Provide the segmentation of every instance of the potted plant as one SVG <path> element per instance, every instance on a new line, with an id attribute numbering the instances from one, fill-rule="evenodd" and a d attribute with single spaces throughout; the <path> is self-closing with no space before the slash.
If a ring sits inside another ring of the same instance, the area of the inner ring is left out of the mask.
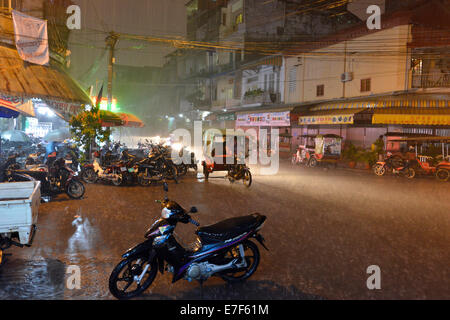
<path id="1" fill-rule="evenodd" d="M 376 162 L 377 158 L 377 156 L 376 152 L 368 150 L 361 149 L 358 153 L 358 162 L 362 163 L 365 169 L 369 170 Z"/>
<path id="2" fill-rule="evenodd" d="M 343 157 L 344 160 L 348 161 L 348 163 L 349 167 L 353 169 L 354 168 L 356 167 L 357 155 L 357 148 L 350 142 L 351 143 L 347 143 L 342 153 Z"/>

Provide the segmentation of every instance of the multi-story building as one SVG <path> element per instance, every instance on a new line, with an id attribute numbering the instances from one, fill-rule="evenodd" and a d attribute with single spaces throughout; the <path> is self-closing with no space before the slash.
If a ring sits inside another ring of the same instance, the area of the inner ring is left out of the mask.
<path id="1" fill-rule="evenodd" d="M 420 6 L 383 16 L 381 30 L 368 30 L 366 26 L 359 26 L 334 35 L 308 48 L 302 48 L 302 54 L 286 57 L 286 70 L 285 103 L 297 106 L 298 122 L 293 125 L 293 136 L 297 137 L 309 133 L 336 133 L 357 144 L 368 147 L 379 135 L 395 131 L 448 135 L 450 124 L 450 105 L 449 58 L 450 44 L 447 35 L 449 17 L 440 1 L 429 1 Z M 300 139 L 293 139 L 296 144 Z"/>

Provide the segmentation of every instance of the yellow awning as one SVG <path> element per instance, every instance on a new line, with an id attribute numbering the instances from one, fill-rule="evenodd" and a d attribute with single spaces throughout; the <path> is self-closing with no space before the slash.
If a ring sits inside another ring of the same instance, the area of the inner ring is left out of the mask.
<path id="1" fill-rule="evenodd" d="M 372 124 L 387 124 L 410 125 L 422 125 L 445 126 L 450 126 L 450 109 L 410 109 L 383 109 L 375 110 L 372 119 Z"/>
<path id="2" fill-rule="evenodd" d="M 324 103 L 310 109 L 313 111 L 337 110 L 350 109 L 357 109 L 362 108 L 369 109 L 392 108 L 406 108 L 404 107 L 413 108 L 450 108 L 450 100 L 432 99 L 385 99 L 387 100 L 373 101 L 356 101 L 352 102 L 332 103 Z"/>
<path id="3" fill-rule="evenodd" d="M 355 114 L 365 110 L 363 109 L 353 109 L 351 110 L 343 110 L 325 111 L 321 111 L 313 112 L 308 115 L 300 116 L 299 119 L 299 125 L 318 125 L 341 124 L 354 124 L 354 118 Z"/>

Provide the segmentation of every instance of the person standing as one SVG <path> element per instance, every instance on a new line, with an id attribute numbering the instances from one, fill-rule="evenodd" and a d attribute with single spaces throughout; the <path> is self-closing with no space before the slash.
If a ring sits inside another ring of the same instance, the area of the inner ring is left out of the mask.
<path id="1" fill-rule="evenodd" d="M 372 148 L 376 153 L 379 161 L 382 161 L 384 157 L 384 150 L 385 148 L 384 139 L 383 135 L 380 135 L 377 140 L 373 143 Z"/>

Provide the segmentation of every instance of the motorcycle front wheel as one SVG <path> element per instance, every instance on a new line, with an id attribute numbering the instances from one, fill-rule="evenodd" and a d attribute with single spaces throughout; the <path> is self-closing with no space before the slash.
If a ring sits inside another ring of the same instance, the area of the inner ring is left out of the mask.
<path id="1" fill-rule="evenodd" d="M 373 172 L 374 170 L 375 175 L 380 176 L 384 176 L 386 172 L 386 168 L 385 166 L 381 164 L 378 164 L 373 167 Z"/>
<path id="2" fill-rule="evenodd" d="M 170 180 L 176 180 L 178 173 L 177 169 L 175 165 L 169 165 L 166 169 L 166 178 Z"/>
<path id="3" fill-rule="evenodd" d="M 85 188 L 83 184 L 80 181 L 72 180 L 67 187 L 66 193 L 67 193 L 70 198 L 75 199 L 79 199 L 83 196 L 85 192 Z"/>
<path id="4" fill-rule="evenodd" d="M 145 187 L 150 185 L 151 184 L 151 180 L 145 178 L 145 174 L 144 173 L 140 173 L 138 176 L 138 182 L 140 185 Z"/>
<path id="5" fill-rule="evenodd" d="M 89 183 L 90 184 L 95 183 L 98 179 L 98 178 L 97 174 L 93 168 L 86 168 L 88 169 L 83 169 L 81 173 L 81 178 L 85 183 Z"/>
<path id="6" fill-rule="evenodd" d="M 112 182 L 115 186 L 119 186 L 122 185 L 123 181 L 123 177 L 122 174 L 118 174 L 116 179 L 113 179 Z"/>
<path id="7" fill-rule="evenodd" d="M 136 297 L 143 293 L 153 282 L 157 274 L 158 269 L 156 259 L 154 259 L 150 262 L 148 262 L 148 257 L 144 256 L 133 256 L 121 261 L 116 267 L 115 267 L 110 276 L 109 281 L 109 289 L 112 295 L 118 299 L 124 300 Z M 147 265 L 149 265 L 148 269 L 139 283 L 136 280 L 144 271 Z"/>
<path id="8" fill-rule="evenodd" d="M 244 247 L 244 254 L 247 266 L 242 268 L 236 269 L 231 269 L 220 274 L 220 277 L 224 280 L 229 283 L 238 283 L 246 280 L 255 273 L 259 264 L 260 260 L 260 255 L 259 250 L 256 244 L 249 240 L 245 240 L 242 244 Z M 239 251 L 239 244 L 226 252 L 224 258 L 228 261 L 236 258 L 240 256 Z"/>

